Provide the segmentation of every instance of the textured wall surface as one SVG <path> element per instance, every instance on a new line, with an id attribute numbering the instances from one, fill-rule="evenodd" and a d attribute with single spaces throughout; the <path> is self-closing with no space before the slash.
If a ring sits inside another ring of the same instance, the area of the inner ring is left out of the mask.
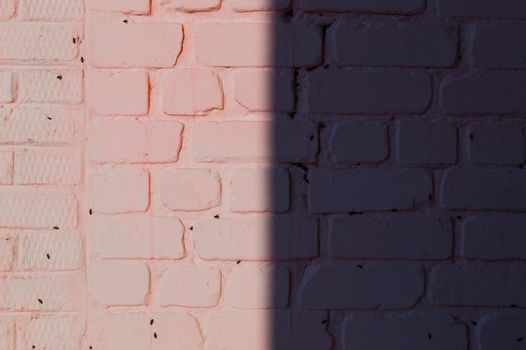
<path id="1" fill-rule="evenodd" d="M 526 342 L 526 183 L 525 160 L 526 82 L 526 2 L 517 0 L 143 0 L 0 0 L 0 350 L 246 350 L 333 350 L 422 349 L 489 350 L 524 349 Z"/>

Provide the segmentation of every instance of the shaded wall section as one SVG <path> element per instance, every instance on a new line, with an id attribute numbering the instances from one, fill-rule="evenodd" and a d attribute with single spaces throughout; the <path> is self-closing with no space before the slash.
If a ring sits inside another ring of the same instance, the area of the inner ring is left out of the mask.
<path id="1" fill-rule="evenodd" d="M 526 336 L 526 236 L 524 231 L 526 202 L 525 141 L 526 86 L 524 33 L 526 16 L 526 4 L 517 1 L 419 0 L 381 1 L 331 0 L 274 1 L 274 65 L 272 93 L 274 102 L 273 152 L 276 169 L 272 174 L 273 218 L 272 247 L 275 264 L 273 283 L 273 349 L 518 349 L 525 346 Z"/>

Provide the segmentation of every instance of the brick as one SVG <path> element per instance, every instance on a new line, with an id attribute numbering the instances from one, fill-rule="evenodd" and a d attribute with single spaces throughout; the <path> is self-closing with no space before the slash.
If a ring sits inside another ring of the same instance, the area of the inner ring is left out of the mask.
<path id="1" fill-rule="evenodd" d="M 86 321 L 84 314 L 55 314 L 53 315 L 40 315 L 24 316 L 16 321 L 16 339 L 17 349 L 49 349 L 64 350 L 77 349 L 81 348 L 85 329 Z"/>
<path id="2" fill-rule="evenodd" d="M 8 24 L 0 24 L 0 58 L 6 60 L 19 60 L 42 61 L 54 62 L 55 61 L 69 61 L 77 57 L 78 47 L 72 43 L 72 38 L 79 36 L 81 33 L 79 26 L 71 24 L 56 24 L 10 23 Z"/>
<path id="3" fill-rule="evenodd" d="M 100 11 L 113 12 L 117 12 L 127 14 L 145 15 L 150 13 L 150 0 L 91 0 L 87 5 L 93 10 Z"/>
<path id="4" fill-rule="evenodd" d="M 365 25 L 361 23 L 342 23 L 331 27 L 329 35 L 334 52 L 334 59 L 337 64 L 343 66 L 397 66 L 430 67 L 445 67 L 452 66 L 456 60 L 458 33 L 457 27 L 433 24 L 407 23 L 403 24 L 397 23 L 376 23 L 372 25 Z"/>
<path id="5" fill-rule="evenodd" d="M 281 162 L 305 162 L 314 161 L 318 145 L 316 136 L 317 132 L 316 125 L 310 122 L 290 121 L 267 122 L 261 121 L 233 121 L 231 122 L 203 122 L 195 123 L 190 130 L 192 157 L 199 161 L 223 161 L 227 162 L 236 161 L 256 161 L 271 160 Z M 269 149 L 269 140 L 273 141 L 273 149 Z M 294 142 L 291 142 L 291 135 L 295 135 Z"/>
<path id="6" fill-rule="evenodd" d="M 370 349 L 387 349 L 399 350 L 411 348 L 417 348 L 434 350 L 445 349 L 463 350 L 467 348 L 467 333 L 466 326 L 459 322 L 455 322 L 453 318 L 444 313 L 432 312 L 412 312 L 396 315 L 383 316 L 363 315 L 357 314 L 347 316 L 344 321 L 343 340 L 345 348 Z"/>
<path id="7" fill-rule="evenodd" d="M 115 350 L 136 349 L 149 349 L 152 341 L 151 329 L 148 314 L 139 312 L 125 312 L 117 313 L 103 312 L 99 311 L 90 313 L 87 332 L 87 343 L 94 349 L 103 349 L 107 347 Z M 174 331 L 178 328 L 174 327 Z"/>
<path id="8" fill-rule="evenodd" d="M 0 103 L 9 103 L 14 101 L 14 93 L 13 76 L 12 72 L 4 70 L 0 71 Z"/>
<path id="9" fill-rule="evenodd" d="M 507 266 L 485 265 L 478 266 L 472 265 L 459 266 L 459 265 L 448 264 L 446 265 L 439 265 L 432 270 L 430 278 L 430 299 L 432 303 L 440 305 L 485 306 L 505 306 L 516 305 L 523 308 L 526 304 L 526 295 L 522 292 L 526 281 L 526 271 L 523 267 L 517 266 Z"/>
<path id="10" fill-rule="evenodd" d="M 32 184 L 79 184 L 81 179 L 81 154 L 77 151 L 62 149 L 41 148 L 39 149 L 22 149 L 14 153 L 15 166 L 14 169 L 14 183 L 23 185 Z"/>
<path id="11" fill-rule="evenodd" d="M 311 257 L 317 255 L 317 248 L 318 242 L 316 221 L 311 218 L 297 216 L 277 217 L 248 217 L 202 219 L 193 226 L 193 238 L 198 255 L 204 260 L 290 260 Z M 269 229 L 271 229 L 273 242 L 269 245 Z"/>
<path id="12" fill-rule="evenodd" d="M 465 168 L 454 168 L 447 171 L 441 187 L 442 206 L 449 209 L 497 210 L 526 210 L 526 172 L 521 170 L 509 169 L 487 169 Z"/>
<path id="13" fill-rule="evenodd" d="M 0 271 L 8 271 L 12 269 L 13 265 L 14 255 L 14 251 L 15 245 L 14 238 L 8 235 L 4 234 L 0 234 Z M 0 345 L 2 344 L 0 339 Z"/>
<path id="14" fill-rule="evenodd" d="M 82 102 L 83 96 L 83 70 L 55 68 L 56 69 L 41 69 L 23 70 L 18 73 L 19 93 L 19 100 L 22 102 L 41 102 L 67 104 L 76 104 Z M 67 38 L 71 41 L 71 37 Z"/>
<path id="15" fill-rule="evenodd" d="M 160 174 L 160 192 L 162 203 L 168 208 L 174 210 L 190 211 L 210 209 L 216 207 L 220 204 L 221 190 L 221 184 L 219 176 L 216 171 L 208 169 L 173 169 L 164 171 Z"/>
<path id="16" fill-rule="evenodd" d="M 293 87 L 294 77 L 292 70 L 278 69 L 269 69 L 262 68 L 258 69 L 246 69 L 236 72 L 234 76 L 235 84 L 234 98 L 240 104 L 252 112 L 263 112 L 267 111 L 290 112 L 294 110 L 295 99 Z"/>
<path id="17" fill-rule="evenodd" d="M 83 4 L 82 0 L 20 0 L 19 7 L 19 17 L 24 20 L 55 21 L 77 21 L 83 19 Z"/>
<path id="18" fill-rule="evenodd" d="M 428 74 L 418 71 L 409 72 L 394 70 L 365 71 L 334 69 L 315 70 L 307 76 L 306 89 L 307 109 L 309 113 L 320 114 L 360 114 L 421 113 L 426 109 L 431 99 L 431 81 Z"/>
<path id="19" fill-rule="evenodd" d="M 0 320 L 0 345 L 2 349 L 9 350 L 15 350 L 15 336 L 14 319 L 10 317 L 2 317 Z"/>
<path id="20" fill-rule="evenodd" d="M 74 134 L 82 119 L 82 111 L 68 108 L 48 106 L 29 106 L 25 105 L 3 111 L 0 111 L 0 143 L 15 144 L 63 144 L 71 142 Z"/>
<path id="21" fill-rule="evenodd" d="M 358 308 L 363 309 L 395 309 L 411 307 L 417 303 L 424 291 L 424 272 L 421 266 L 402 263 L 398 264 L 388 263 L 364 263 L 360 265 L 348 262 L 332 262 L 308 266 L 301 282 L 301 303 L 303 308 L 307 310 L 338 309 Z"/>
<path id="22" fill-rule="evenodd" d="M 252 310 L 223 310 L 221 311 L 213 311 L 208 314 L 208 334 L 205 348 L 212 350 L 226 349 L 233 350 L 241 350 L 246 349 L 246 344 L 251 344 L 251 350 L 263 350 L 272 348 L 281 349 L 310 349 L 328 350 L 332 346 L 330 337 L 324 328 L 320 326 L 325 318 L 325 314 L 320 312 L 299 312 L 295 313 L 284 311 Z"/>
<path id="23" fill-rule="evenodd" d="M 298 24 L 249 23 L 209 23 L 198 25 L 195 35 L 196 58 L 202 64 L 210 66 L 234 66 L 247 67 L 284 66 L 299 67 L 316 65 L 321 61 L 322 49 L 321 33 L 320 28 L 312 25 Z M 244 50 L 239 50 L 240 46 Z"/>
<path id="24" fill-rule="evenodd" d="M 13 152 L 7 151 L 0 151 L 0 184 L 7 185 L 12 184 L 13 180 Z"/>
<path id="25" fill-rule="evenodd" d="M 109 115 L 138 115 L 147 114 L 149 109 L 149 88 L 148 73 L 141 71 L 92 71 L 88 77 L 88 105 L 94 114 Z"/>
<path id="26" fill-rule="evenodd" d="M 399 209 L 410 209 L 416 206 L 426 205 L 429 201 L 428 195 L 432 193 L 431 177 L 424 171 L 413 169 L 394 170 L 386 169 L 359 169 L 347 170 L 315 169 L 310 171 L 308 177 L 310 181 L 308 196 L 309 209 L 314 212 L 319 213 L 362 211 L 373 211 Z"/>
<path id="27" fill-rule="evenodd" d="M 135 23 L 131 22 L 125 23 L 120 21 L 115 23 L 95 23 L 90 30 L 91 42 L 90 50 L 92 63 L 98 67 L 120 68 L 137 67 L 166 68 L 175 65 L 181 50 L 183 37 L 182 26 L 178 24 L 167 24 Z"/>
<path id="28" fill-rule="evenodd" d="M 526 219 L 519 216 L 476 216 L 467 219 L 462 225 L 461 236 L 461 254 L 466 257 L 470 258 L 486 260 L 526 259 L 526 237 L 522 232 L 522 228 L 526 223 Z"/>
<path id="29" fill-rule="evenodd" d="M 388 129 L 385 124 L 376 122 L 340 122 L 334 124 L 331 130 L 328 149 L 332 159 L 335 163 L 376 163 L 385 160 L 388 156 L 389 149 L 388 140 Z"/>
<path id="30" fill-rule="evenodd" d="M 526 5 L 523 1 L 519 0 L 498 1 L 488 0 L 438 0 L 438 7 L 440 14 L 448 16 L 475 17 L 485 17 L 518 19 L 522 18 L 526 18 Z"/>
<path id="31" fill-rule="evenodd" d="M 329 218 L 329 243 L 330 255 L 335 258 L 368 259 L 446 259 L 452 255 L 453 241 L 453 230 L 451 220 L 444 218 L 425 215 L 417 215 L 402 214 L 398 215 L 370 215 L 338 216 Z"/>
<path id="32" fill-rule="evenodd" d="M 289 270 L 283 267 L 277 266 L 237 265 L 232 271 L 226 285 L 225 298 L 228 304 L 235 308 L 244 309 L 257 309 L 284 308 L 288 306 L 289 284 Z"/>
<path id="33" fill-rule="evenodd" d="M 451 122 L 439 120 L 421 121 L 423 120 L 405 120 L 397 123 L 397 156 L 399 163 L 407 165 L 429 165 L 454 164 L 457 159 L 457 130 L 455 125 Z"/>
<path id="34" fill-rule="evenodd" d="M 366 12 L 392 14 L 413 14 L 421 11 L 425 6 L 425 0 L 405 0 L 393 2 L 388 0 L 375 0 L 371 1 L 351 0 L 344 1 L 340 0 L 300 0 L 299 8 L 309 12 Z"/>
<path id="35" fill-rule="evenodd" d="M 70 233 L 40 233 L 36 234 L 28 233 L 23 233 L 18 236 L 17 256 L 17 270 L 29 271 L 42 270 L 76 270 L 81 268 L 82 262 L 84 257 L 82 247 L 82 239 L 78 234 Z"/>
<path id="36" fill-rule="evenodd" d="M 165 73 L 163 84 L 163 111 L 168 114 L 193 116 L 198 115 L 203 115 L 207 112 L 217 109 L 223 109 L 223 95 L 222 84 L 217 74 L 210 70 L 202 69 L 178 69 Z"/>
<path id="37" fill-rule="evenodd" d="M 16 6 L 15 0 L 3 0 L 0 4 L 0 19 L 7 19 L 11 18 L 15 14 Z"/>
<path id="38" fill-rule="evenodd" d="M 118 163 L 149 163 L 174 162 L 178 160 L 181 143 L 183 125 L 177 122 L 120 120 L 104 120 L 100 119 L 93 122 L 89 133 L 87 150 L 89 159 L 95 162 L 103 163 L 107 162 Z"/>
<path id="39" fill-rule="evenodd" d="M 290 203 L 290 174 L 285 168 L 245 168 L 232 170 L 230 178 L 230 210 L 234 212 L 283 212 L 288 211 Z M 270 187 L 273 194 L 269 193 Z"/>
<path id="40" fill-rule="evenodd" d="M 90 236 L 90 252 L 105 258 L 128 259 L 147 259 L 151 258 L 162 259 L 181 259 L 185 254 L 183 242 L 184 227 L 178 218 L 172 217 L 151 216 L 147 214 L 134 214 L 130 215 L 110 216 L 95 215 Z"/>
<path id="41" fill-rule="evenodd" d="M 524 330 L 526 326 L 526 318 L 522 315 L 517 315 L 495 314 L 497 315 L 487 316 L 482 319 L 480 323 L 480 327 L 477 327 L 477 340 L 479 349 L 484 350 L 511 349 L 520 349 L 524 341 Z"/>
<path id="42" fill-rule="evenodd" d="M 167 0 L 165 6 L 170 8 L 185 12 L 199 12 L 210 11 L 215 10 L 219 8 L 221 4 L 221 0 Z"/>
<path id="43" fill-rule="evenodd" d="M 204 266 L 176 266 L 169 268 L 163 275 L 159 287 L 159 291 L 158 302 L 160 306 L 174 306 L 197 307 L 212 307 L 218 304 L 221 291 L 221 274 L 219 270 Z"/>
<path id="44" fill-rule="evenodd" d="M 473 57 L 476 66 L 484 68 L 499 68 L 522 69 L 526 68 L 526 62 L 521 57 L 526 57 L 526 49 L 522 43 L 518 38 L 522 36 L 526 35 L 526 26 L 513 24 L 506 24 L 502 25 L 490 25 L 478 26 L 473 45 Z"/>
<path id="45" fill-rule="evenodd" d="M 193 318 L 190 314 L 183 312 L 158 312 L 152 314 L 152 319 L 154 319 L 153 330 L 158 336 L 152 343 L 151 350 L 167 350 L 172 348 L 183 349 L 201 349 L 203 341 L 197 320 Z"/>
<path id="46" fill-rule="evenodd" d="M 524 130 L 525 124 L 522 122 L 513 121 L 507 122 L 480 122 L 471 124 L 468 129 L 469 137 L 469 154 L 471 162 L 477 164 L 522 164 L 526 159 Z"/>
<path id="47" fill-rule="evenodd" d="M 72 228 L 77 225 L 78 205 L 74 196 L 66 192 L 46 189 L 31 189 L 5 188 L 0 191 L 0 226 L 4 227 L 36 229 L 40 228 L 45 229 L 49 229 L 56 227 L 61 229 Z"/>
<path id="48" fill-rule="evenodd" d="M 86 298 L 84 276 L 78 272 L 73 274 L 41 276 L 15 276 L 0 280 L 0 285 L 2 288 L 3 292 L 0 296 L 0 307 L 14 311 L 68 311 L 81 310 L 85 309 L 85 302 Z"/>
<path id="49" fill-rule="evenodd" d="M 94 173 L 88 179 L 88 201 L 90 206 L 94 211 L 113 214 L 115 213 L 136 212 L 146 211 L 149 204 L 149 173 L 142 169 L 136 168 L 122 167 L 114 169 L 104 169 Z"/>
<path id="50" fill-rule="evenodd" d="M 290 4 L 290 0 L 275 0 L 270 2 L 265 0 L 230 0 L 228 3 L 233 10 L 237 12 L 244 12 L 267 11 L 276 11 L 285 10 L 289 8 Z"/>
<path id="51" fill-rule="evenodd" d="M 97 302 L 107 305 L 143 305 L 149 292 L 149 286 L 150 280 L 148 267 L 146 264 L 134 263 L 123 264 L 121 263 L 107 263 L 101 264 L 95 263 L 89 265 L 89 288 L 90 296 Z"/>
<path id="52" fill-rule="evenodd" d="M 467 114 L 518 113 L 526 110 L 526 92 L 521 88 L 526 82 L 526 78 L 521 75 L 501 72 L 497 75 L 484 74 L 475 76 L 466 76 L 446 78 L 442 83 L 440 97 L 442 108 L 446 113 Z"/>

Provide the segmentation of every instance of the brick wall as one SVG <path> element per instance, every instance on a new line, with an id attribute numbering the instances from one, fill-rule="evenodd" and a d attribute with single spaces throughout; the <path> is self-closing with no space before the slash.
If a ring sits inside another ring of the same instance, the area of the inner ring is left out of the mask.
<path id="1" fill-rule="evenodd" d="M 521 349 L 526 341 L 526 239 L 524 235 L 526 192 L 524 123 L 526 114 L 525 34 L 526 3 L 517 0 L 95 0 L 0 0 L 0 349 L 88 350 L 249 349 L 464 349 L 468 350 Z"/>

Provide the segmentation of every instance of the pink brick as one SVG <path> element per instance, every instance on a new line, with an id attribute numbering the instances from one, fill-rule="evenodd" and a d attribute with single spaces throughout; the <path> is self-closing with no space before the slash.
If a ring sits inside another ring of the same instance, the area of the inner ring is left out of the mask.
<path id="1" fill-rule="evenodd" d="M 80 348 L 82 345 L 82 341 L 85 329 L 86 322 L 84 314 L 53 314 L 55 315 L 24 316 L 16 321 L 16 339 L 17 349 L 46 349 L 67 350 Z"/>
<path id="2" fill-rule="evenodd" d="M 511 121 L 507 122 L 495 122 L 490 121 L 486 122 L 478 122 L 470 125 L 466 136 L 468 137 L 470 161 L 476 164 L 522 164 L 526 159 L 526 149 L 524 131 L 525 126 L 524 122 Z"/>
<path id="3" fill-rule="evenodd" d="M 2 317 L 0 320 L 0 348 L 7 350 L 15 350 L 15 326 L 13 317 Z"/>
<path id="4" fill-rule="evenodd" d="M 229 4 L 232 9 L 237 12 L 269 11 L 284 10 L 290 6 L 290 0 L 276 0 L 272 1 L 260 0 L 229 0 Z"/>
<path id="5" fill-rule="evenodd" d="M 150 13 L 150 0 L 92 0 L 87 3 L 90 8 L 97 11 L 118 12 L 128 14 L 137 14 L 142 15 Z"/>
<path id="6" fill-rule="evenodd" d="M 206 112 L 216 109 L 223 109 L 223 97 L 222 84 L 218 76 L 212 70 L 198 69 L 178 69 L 165 74 L 163 84 L 163 109 L 165 113 L 177 115 L 190 115 L 188 116 L 202 115 Z"/>
<path id="7" fill-rule="evenodd" d="M 14 95 L 13 75 L 11 71 L 6 71 L 2 70 L 1 72 L 0 70 L 0 103 L 9 103 L 14 101 Z"/>
<path id="8" fill-rule="evenodd" d="M 97 302 L 107 305 L 143 305 L 146 300 L 146 296 L 149 292 L 149 283 L 150 279 L 148 266 L 144 264 L 134 263 L 106 263 L 102 264 L 92 263 L 89 268 L 89 288 L 90 296 Z"/>
<path id="9" fill-rule="evenodd" d="M 138 115 L 147 114 L 149 107 L 149 88 L 148 73 L 141 71 L 114 71 L 106 70 L 104 71 L 92 71 L 88 77 L 88 106 L 95 114 L 110 115 Z"/>
<path id="10" fill-rule="evenodd" d="M 289 286 L 289 271 L 285 268 L 277 266 L 241 265 L 237 265 L 231 272 L 226 286 L 225 295 L 228 304 L 235 308 L 250 309 L 284 308 L 288 306 Z"/>
<path id="11" fill-rule="evenodd" d="M 5 0 L 1 2 L 0 3 L 0 19 L 8 19 L 12 17 L 14 15 L 16 7 L 16 3 L 15 0 Z"/>
<path id="12" fill-rule="evenodd" d="M 214 10 L 219 8 L 221 4 L 221 0 L 167 0 L 164 5 L 170 8 L 175 9 L 180 11 L 189 12 L 196 12 L 209 11 Z"/>
<path id="13" fill-rule="evenodd" d="M 11 270 L 13 265 L 14 255 L 15 239 L 8 235 L 4 234 L 0 234 L 0 271 L 7 271 Z M 1 341 L 0 339 L 0 344 L 2 344 Z"/>
<path id="14" fill-rule="evenodd" d="M 162 172 L 160 176 L 160 193 L 163 204 L 168 208 L 174 210 L 190 211 L 211 209 L 219 205 L 221 193 L 221 185 L 219 176 L 215 171 L 207 169 L 175 169 Z"/>
<path id="15" fill-rule="evenodd" d="M 152 314 L 152 318 L 154 322 L 152 330 L 157 336 L 153 342 L 152 340 L 152 350 L 169 350 L 174 348 L 181 349 L 202 349 L 203 338 L 197 320 L 193 318 L 190 314 L 183 312 L 157 312 Z"/>
<path id="16" fill-rule="evenodd" d="M 247 216 L 234 218 L 214 218 L 201 220 L 193 226 L 193 238 L 198 255 L 205 260 L 253 260 L 257 261 L 279 259 L 283 260 L 305 258 L 316 256 L 318 242 L 316 222 L 310 218 L 290 216 L 284 217 L 269 217 Z M 269 229 L 272 229 L 274 241 L 269 243 Z"/>
<path id="17" fill-rule="evenodd" d="M 237 102 L 246 108 L 250 111 L 271 111 L 292 112 L 294 108 L 295 98 L 294 96 L 293 85 L 294 76 L 292 70 L 256 69 L 246 69 L 235 73 L 235 89 L 234 96 Z"/>
<path id="18" fill-rule="evenodd" d="M 310 25 L 298 24 L 294 25 L 265 23 L 231 23 L 208 23 L 202 24 L 196 29 L 195 40 L 197 60 L 204 65 L 215 66 L 270 66 L 274 65 L 281 66 L 310 66 L 315 65 L 321 60 L 321 33 L 318 27 Z M 273 58 L 274 52 L 279 54 Z M 243 50 L 239 50 L 242 46 Z"/>
<path id="19" fill-rule="evenodd" d="M 221 275 L 219 270 L 204 266 L 175 266 L 168 269 L 163 275 L 159 287 L 159 291 L 158 302 L 160 306 L 174 306 L 197 307 L 211 307 L 216 306 L 220 298 L 221 286 Z"/>
<path id="20" fill-rule="evenodd" d="M 13 180 L 13 152 L 4 151 L 0 151 L 0 184 L 12 184 Z"/>
<path id="21" fill-rule="evenodd" d="M 14 172 L 14 183 L 19 184 L 76 184 L 80 183 L 81 175 L 81 156 L 80 152 L 63 149 L 39 148 L 41 149 L 31 148 L 33 149 L 22 149 L 14 154 L 15 165 Z"/>
<path id="22" fill-rule="evenodd" d="M 230 183 L 230 210 L 234 212 L 284 212 L 289 209 L 290 195 L 290 176 L 287 170 L 283 168 L 246 168 L 242 169 L 236 169 L 231 172 Z M 275 193 L 269 193 L 269 188 L 273 188 Z"/>
<path id="23" fill-rule="evenodd" d="M 108 347 L 115 350 L 138 349 L 149 349 L 152 337 L 148 314 L 137 312 L 125 312 L 117 313 L 103 312 L 102 311 L 90 313 L 87 331 L 87 342 L 94 350 Z"/>
<path id="24" fill-rule="evenodd" d="M 121 167 L 114 169 L 103 169 L 90 175 L 88 179 L 88 200 L 90 207 L 95 211 L 106 213 L 120 213 L 142 211 L 146 211 L 149 204 L 149 173 L 143 169 L 126 167 Z"/>
<path id="25" fill-rule="evenodd" d="M 388 128 L 384 124 L 376 122 L 343 122 L 339 123 L 335 123 L 332 129 L 328 147 L 332 159 L 337 163 L 375 163 L 385 160 L 388 156 L 389 149 L 388 138 Z"/>
<path id="26" fill-rule="evenodd" d="M 44 102 L 49 103 L 72 104 L 80 103 L 83 99 L 83 71 L 81 70 L 54 68 L 56 69 L 39 69 L 23 70 L 18 73 L 19 93 L 19 99 L 23 102 Z M 71 40 L 70 36 L 67 40 Z"/>
<path id="27" fill-rule="evenodd" d="M 82 0 L 20 0 L 19 7 L 19 17 L 25 20 L 54 21 L 72 21 L 81 20 L 83 16 L 83 4 Z"/>
<path id="28" fill-rule="evenodd" d="M 115 23 L 94 23 L 90 32 L 92 45 L 90 47 L 91 59 L 93 64 L 98 67 L 124 68 L 129 67 L 153 67 L 157 68 L 174 66 L 180 53 L 183 37 L 182 26 L 178 24 L 139 24 L 131 22 L 125 23 L 120 21 Z"/>
<path id="29" fill-rule="evenodd" d="M 145 122 L 128 120 L 104 120 L 100 119 L 92 123 L 88 141 L 88 155 L 89 159 L 96 162 L 131 163 L 148 163 L 171 162 L 177 161 L 181 145 L 182 124 L 175 122 L 165 122 L 149 121 Z"/>
<path id="30" fill-rule="evenodd" d="M 151 216 L 147 214 L 131 214 L 133 215 L 111 216 L 96 215 L 94 219 L 90 239 L 90 251 L 104 258 L 134 259 L 147 259 L 151 258 L 164 259 L 181 259 L 185 254 L 183 240 L 184 228 L 180 220 L 175 217 L 169 217 Z"/>
<path id="31" fill-rule="evenodd" d="M 23 233 L 18 236 L 17 257 L 17 270 L 24 270 L 28 271 L 43 270 L 49 271 L 54 270 L 75 270 L 80 269 L 84 256 L 82 248 L 82 238 L 76 233 Z"/>

